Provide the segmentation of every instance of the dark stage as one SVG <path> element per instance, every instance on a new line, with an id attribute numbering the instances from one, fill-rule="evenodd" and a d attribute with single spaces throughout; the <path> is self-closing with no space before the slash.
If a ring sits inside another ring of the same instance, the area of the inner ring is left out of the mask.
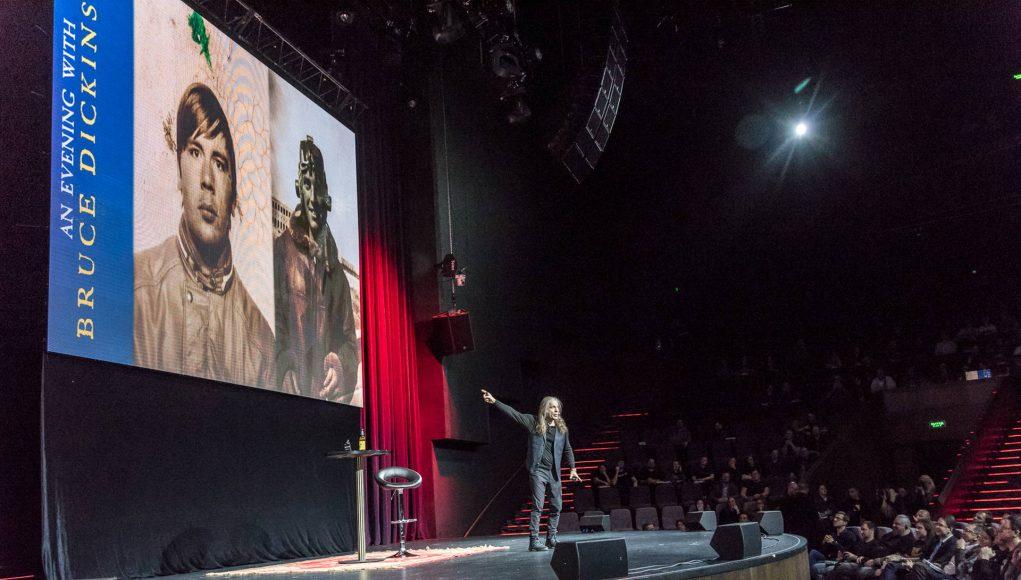
<path id="1" fill-rule="evenodd" d="M 800 536 L 789 535 L 762 537 L 762 556 L 738 561 L 713 561 L 717 556 L 709 544 L 712 532 L 636 531 L 601 534 L 562 534 L 561 540 L 623 537 L 627 545 L 629 578 L 701 578 L 709 576 L 716 578 L 793 579 L 808 578 L 806 542 Z M 287 571 L 281 568 L 279 563 L 223 570 L 208 573 L 179 575 L 173 578 L 229 578 L 234 577 L 314 580 L 319 578 L 350 577 L 381 579 L 440 579 L 451 578 L 524 579 L 557 578 L 550 566 L 552 552 L 527 552 L 527 537 L 498 536 L 436 541 L 420 541 L 409 544 L 411 551 L 488 545 L 497 548 L 509 548 L 397 569 L 379 570 L 345 570 L 336 568 Z M 392 547 L 374 549 L 367 557 L 372 560 L 394 552 Z M 315 558 L 316 563 L 329 559 Z M 299 563 L 291 560 L 288 565 Z"/>

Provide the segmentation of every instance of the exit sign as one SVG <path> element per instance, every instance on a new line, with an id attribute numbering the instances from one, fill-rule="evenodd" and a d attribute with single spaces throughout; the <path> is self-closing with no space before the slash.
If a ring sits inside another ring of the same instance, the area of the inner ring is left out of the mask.
<path id="1" fill-rule="evenodd" d="M 931 420 L 928 424 L 931 429 L 941 429 L 946 427 L 946 420 Z"/>

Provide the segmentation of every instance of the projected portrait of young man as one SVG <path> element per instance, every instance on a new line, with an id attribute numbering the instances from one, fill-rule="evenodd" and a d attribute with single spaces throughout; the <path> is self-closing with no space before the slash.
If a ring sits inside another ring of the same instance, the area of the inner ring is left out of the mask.
<path id="1" fill-rule="evenodd" d="M 323 155 L 311 136 L 307 136 L 299 145 L 297 176 L 294 183 L 298 202 L 286 227 L 274 241 L 274 271 L 276 307 L 276 371 L 281 391 L 345 403 L 351 403 L 357 387 L 359 355 L 350 284 L 341 265 L 336 242 L 326 220 L 333 204 L 328 190 Z"/>
<path id="2" fill-rule="evenodd" d="M 273 384 L 273 332 L 247 291 L 233 264 L 229 234 L 237 209 L 237 171 L 233 139 L 224 110 L 210 87 L 196 82 L 187 87 L 179 102 L 176 119 L 177 188 L 183 212 L 176 233 L 159 245 L 135 254 L 134 313 L 134 357 L 136 365 L 235 383 L 259 385 Z"/>

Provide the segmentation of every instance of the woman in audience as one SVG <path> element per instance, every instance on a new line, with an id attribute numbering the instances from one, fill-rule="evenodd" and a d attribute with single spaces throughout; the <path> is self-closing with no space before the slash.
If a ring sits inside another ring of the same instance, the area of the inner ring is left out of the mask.
<path id="1" fill-rule="evenodd" d="M 836 506 L 834 500 L 829 496 L 826 484 L 819 484 L 817 488 L 817 492 L 813 498 L 813 506 L 817 514 L 819 519 L 828 519 L 835 511 Z"/>
<path id="2" fill-rule="evenodd" d="M 741 513 L 741 511 L 734 496 L 729 496 L 726 504 L 720 507 L 717 517 L 719 525 L 734 523 L 738 523 Z"/>
<path id="3" fill-rule="evenodd" d="M 930 553 L 938 539 L 931 519 L 920 519 L 915 522 L 914 530 L 915 542 L 911 555 L 912 558 L 917 558 Z"/>
<path id="4" fill-rule="evenodd" d="M 881 494 L 876 512 L 876 518 L 880 525 L 890 525 L 895 517 L 899 513 L 896 508 L 897 500 L 897 492 L 892 488 L 886 488 L 881 490 Z"/>

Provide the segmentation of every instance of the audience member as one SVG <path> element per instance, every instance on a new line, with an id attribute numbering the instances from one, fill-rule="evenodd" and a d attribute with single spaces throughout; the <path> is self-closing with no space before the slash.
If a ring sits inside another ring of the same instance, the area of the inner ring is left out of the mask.
<path id="1" fill-rule="evenodd" d="M 847 496 L 842 504 L 841 509 L 849 516 L 849 525 L 859 525 L 861 520 L 861 516 L 863 509 L 863 503 L 858 488 L 852 487 L 847 489 Z"/>
<path id="2" fill-rule="evenodd" d="M 591 485 L 595 488 L 608 488 L 616 485 L 616 475 L 612 476 L 609 473 L 605 464 L 601 464 L 591 479 Z"/>
<path id="3" fill-rule="evenodd" d="M 687 478 L 683 470 L 683 463 L 679 460 L 674 460 L 672 463 L 671 470 L 667 477 L 668 481 L 675 484 L 681 483 L 687 480 Z"/>
<path id="4" fill-rule="evenodd" d="M 699 458 L 698 464 L 692 470 L 692 482 L 700 487 L 702 495 L 706 497 L 711 489 L 712 484 L 715 480 L 715 476 L 709 466 L 708 457 L 704 455 Z"/>
<path id="5" fill-rule="evenodd" d="M 836 507 L 835 502 L 829 495 L 827 486 L 824 484 L 819 484 L 817 488 L 817 492 L 813 500 L 813 504 L 819 519 L 827 519 L 831 517 L 835 511 Z"/>
<path id="6" fill-rule="evenodd" d="M 623 460 L 619 460 L 615 466 L 613 478 L 616 480 L 616 487 L 618 491 L 622 505 L 629 505 L 630 501 L 630 495 L 631 489 L 637 486 L 637 480 L 628 470 L 626 464 Z"/>
<path id="7" fill-rule="evenodd" d="M 915 580 L 920 580 L 932 578 L 941 579 L 951 577 L 951 562 L 958 553 L 957 540 L 954 536 L 950 527 L 944 518 L 938 518 L 933 524 L 934 540 L 930 542 L 931 548 L 921 555 L 922 559 L 913 563 L 908 576 Z"/>
<path id="8" fill-rule="evenodd" d="M 951 339 L 950 334 L 945 332 L 941 336 L 941 340 L 936 345 L 934 351 L 935 356 L 940 357 L 955 355 L 957 352 L 957 343 Z"/>
<path id="9" fill-rule="evenodd" d="M 747 500 L 757 500 L 767 498 L 770 491 L 768 486 L 761 480 L 761 476 L 758 470 L 753 470 L 749 481 L 745 482 L 740 492 L 741 497 Z"/>
<path id="10" fill-rule="evenodd" d="M 861 551 L 861 540 L 857 534 L 848 528 L 848 515 L 841 511 L 837 511 L 832 518 L 833 531 L 822 538 L 820 550 L 811 550 L 809 555 L 812 577 L 816 579 L 824 578 L 835 566 L 837 559 L 844 552 L 856 553 Z"/>
<path id="11" fill-rule="evenodd" d="M 877 368 L 873 379 L 870 384 L 870 390 L 871 394 L 875 395 L 883 391 L 895 389 L 897 387 L 896 382 L 892 377 L 888 376 L 883 368 Z"/>
<path id="12" fill-rule="evenodd" d="M 730 481 L 736 482 L 740 480 L 740 471 L 737 465 L 737 458 L 735 457 L 728 458 L 726 466 L 722 469 L 720 474 L 726 473 L 730 473 Z"/>
<path id="13" fill-rule="evenodd" d="M 661 483 L 667 483 L 656 464 L 656 460 L 651 457 L 646 460 L 646 464 L 638 471 L 637 479 L 639 483 L 646 485 L 655 485 Z"/>
<path id="14" fill-rule="evenodd" d="M 724 504 L 721 504 L 717 513 L 717 518 L 720 525 L 740 522 L 739 521 L 742 514 L 737 504 L 736 498 L 733 496 L 729 496 Z"/>
<path id="15" fill-rule="evenodd" d="M 738 493 L 738 489 L 731 481 L 731 477 L 729 472 L 725 471 L 720 475 L 720 481 L 714 485 L 710 497 L 710 505 L 718 509 L 726 505 L 731 498 L 737 497 Z"/>
<path id="16" fill-rule="evenodd" d="M 685 424 L 683 420 L 679 418 L 671 428 L 668 433 L 668 440 L 673 448 L 675 458 L 683 463 L 687 463 L 688 459 L 688 446 L 692 440 L 692 436 L 690 431 Z"/>

